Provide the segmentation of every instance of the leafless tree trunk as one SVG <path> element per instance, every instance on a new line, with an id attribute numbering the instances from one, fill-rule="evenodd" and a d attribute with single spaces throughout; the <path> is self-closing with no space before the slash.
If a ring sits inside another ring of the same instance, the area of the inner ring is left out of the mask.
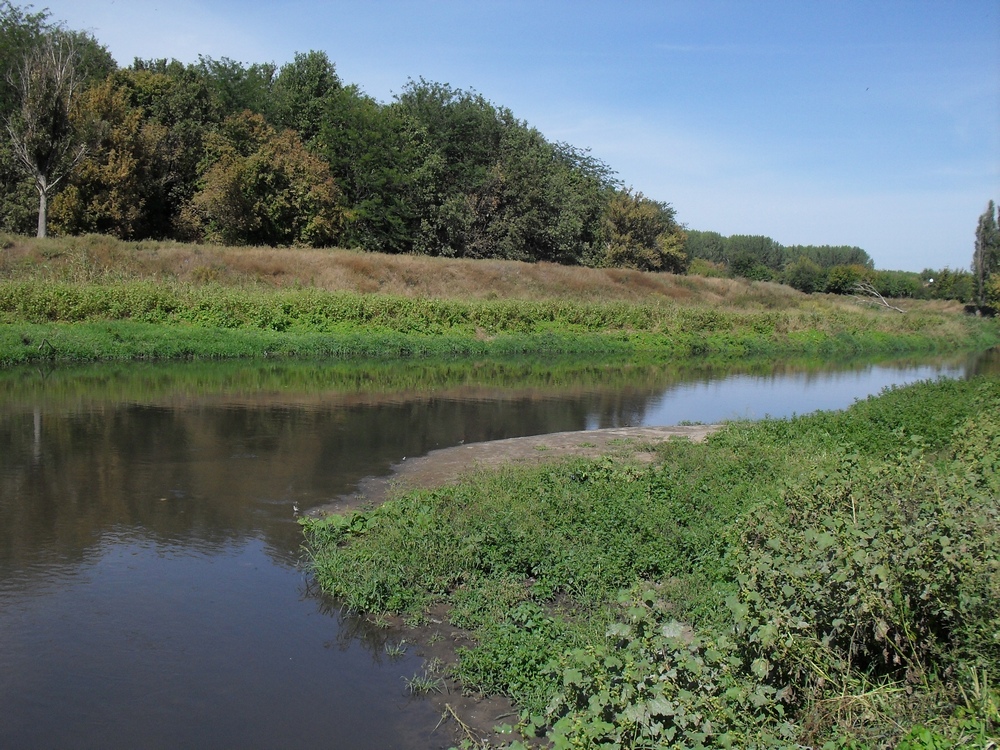
<path id="1" fill-rule="evenodd" d="M 39 198 L 38 237 L 45 237 L 47 232 L 47 211 L 49 195 L 85 155 L 86 146 L 72 123 L 72 104 L 80 82 L 78 56 L 71 39 L 57 32 L 47 35 L 40 44 L 28 52 L 11 77 L 11 83 L 17 92 L 18 106 L 5 120 L 14 152 L 25 171 L 32 178 Z"/>

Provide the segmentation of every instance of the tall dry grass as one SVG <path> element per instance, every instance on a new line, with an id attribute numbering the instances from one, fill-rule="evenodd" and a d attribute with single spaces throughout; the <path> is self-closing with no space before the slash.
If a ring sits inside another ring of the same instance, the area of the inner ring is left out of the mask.
<path id="1" fill-rule="evenodd" d="M 595 269 L 552 264 L 494 260 L 469 260 L 410 255 L 394 255 L 339 249 L 273 248 L 240 248 L 166 242 L 125 242 L 99 235 L 42 239 L 0 235 L 0 280 L 47 279 L 63 281 L 96 282 L 146 279 L 186 283 L 279 288 L 312 287 L 328 290 L 422 298 L 473 300 L 510 299 L 539 301 L 562 300 L 581 302 L 661 302 L 748 310 L 833 309 L 858 306 L 855 300 L 827 295 L 805 295 L 781 284 L 731 279 L 643 272 L 626 269 Z M 960 312 L 958 303 L 906 301 L 913 309 L 938 312 Z"/>

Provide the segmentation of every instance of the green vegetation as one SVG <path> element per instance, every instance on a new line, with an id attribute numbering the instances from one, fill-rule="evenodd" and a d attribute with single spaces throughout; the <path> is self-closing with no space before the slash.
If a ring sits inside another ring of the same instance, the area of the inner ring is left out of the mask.
<path id="1" fill-rule="evenodd" d="M 278 290 L 143 282 L 72 283 L 32 280 L 0 282 L 0 365 L 37 361 L 201 357 L 297 356 L 323 357 L 469 355 L 528 353 L 657 353 L 663 356 L 802 354 L 842 354 L 989 346 L 997 340 L 997 329 L 989 322 L 959 316 L 928 313 L 894 317 L 866 311 L 727 310 L 658 303 L 580 303 L 565 301 L 494 300 L 469 302 L 296 289 Z"/>
<path id="2" fill-rule="evenodd" d="M 392 102 L 380 103 L 340 78 L 326 53 L 311 50 L 282 65 L 200 57 L 194 65 L 166 59 L 135 60 L 130 67 L 119 68 L 104 46 L 89 33 L 71 30 L 41 11 L 0 0 L 0 179 L 0 231 L 68 235 L 99 233 L 122 239 L 225 243 L 234 246 L 340 246 L 379 252 L 481 259 L 487 258 L 684 273 L 688 271 L 786 283 L 803 292 L 855 293 L 858 283 L 867 283 L 882 296 L 995 303 L 996 225 L 992 205 L 979 224 L 972 274 L 964 270 L 877 271 L 865 250 L 851 246 L 783 246 L 769 237 L 686 230 L 671 205 L 623 186 L 610 166 L 573 145 L 552 141 L 511 112 L 476 93 L 425 80 L 409 80 Z"/>
<path id="3" fill-rule="evenodd" d="M 0 138 L 0 230 L 46 235 L 50 223 L 58 234 L 104 233 L 126 240 L 167 239 L 249 245 L 343 246 L 383 252 L 678 270 L 685 266 L 684 235 L 670 206 L 624 189 L 608 166 L 573 145 L 550 141 L 511 112 L 476 93 L 421 79 L 408 81 L 392 102 L 383 105 L 340 79 L 333 63 L 323 51 L 302 52 L 283 65 L 200 58 L 197 64 L 139 59 L 120 69 L 102 45 L 89 34 L 69 30 L 48 15 L 1 0 L 0 13 L 0 119 L 11 138 Z"/>
<path id="4" fill-rule="evenodd" d="M 997 208 L 994 201 L 990 200 L 986 210 L 979 218 L 975 235 L 975 248 L 973 258 L 973 269 L 975 274 L 976 292 L 976 301 L 981 307 L 988 305 L 995 307 L 1000 304 L 1000 242 L 1000 222 L 997 215 Z"/>
<path id="5" fill-rule="evenodd" d="M 942 381 L 891 390 L 840 412 L 728 426 L 701 445 L 676 440 L 655 448 L 660 460 L 649 467 L 606 459 L 476 474 L 456 486 L 406 493 L 366 512 L 303 521 L 316 576 L 323 588 L 357 611 L 417 614 L 433 604 L 446 603 L 453 623 L 474 633 L 476 646 L 460 653 L 454 673 L 472 690 L 506 693 L 522 706 L 521 729 L 527 736 L 545 732 L 551 747 L 762 747 L 889 748 L 985 747 L 1000 734 L 1000 608 L 1000 467 L 995 448 L 1000 432 L 1000 380 L 980 378 L 962 382 Z"/>
<path id="6" fill-rule="evenodd" d="M 964 269 L 925 269 L 921 273 L 875 269 L 872 260 L 863 249 L 851 246 L 784 246 L 769 237 L 737 235 L 726 237 L 716 232 L 688 230 L 685 248 L 691 260 L 691 273 L 781 282 L 805 293 L 821 292 L 845 295 L 858 294 L 858 284 L 869 284 L 881 296 L 895 298 L 954 300 L 966 303 L 976 301 L 977 285 L 976 275 Z M 988 220 L 982 217 L 980 234 L 991 237 Z M 997 243 L 991 244 L 987 241 L 976 246 L 992 247 Z M 992 258 L 996 253 L 985 251 L 984 258 Z"/>

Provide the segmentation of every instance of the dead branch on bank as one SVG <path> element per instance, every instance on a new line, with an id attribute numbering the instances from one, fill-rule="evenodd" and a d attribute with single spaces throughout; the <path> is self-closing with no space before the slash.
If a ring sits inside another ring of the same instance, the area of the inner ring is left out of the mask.
<path id="1" fill-rule="evenodd" d="M 904 310 L 889 303 L 875 288 L 870 282 L 858 282 L 854 287 L 855 292 L 852 296 L 862 302 L 873 305 L 890 309 L 905 314 Z"/>

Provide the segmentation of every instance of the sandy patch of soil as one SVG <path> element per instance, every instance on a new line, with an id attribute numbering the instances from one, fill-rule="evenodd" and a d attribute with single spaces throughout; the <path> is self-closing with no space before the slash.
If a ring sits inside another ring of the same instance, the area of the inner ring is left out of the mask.
<path id="1" fill-rule="evenodd" d="M 663 427 L 628 427 L 556 433 L 462 445 L 433 451 L 425 456 L 405 459 L 394 466 L 390 476 L 371 478 L 362 481 L 356 492 L 315 510 L 316 514 L 341 513 L 381 503 L 394 490 L 434 488 L 456 482 L 464 475 L 482 469 L 496 468 L 505 465 L 535 465 L 571 457 L 585 457 L 594 458 L 609 455 L 645 462 L 653 461 L 656 455 L 649 452 L 647 447 L 671 439 L 684 438 L 697 442 L 719 429 L 719 424 Z"/>

